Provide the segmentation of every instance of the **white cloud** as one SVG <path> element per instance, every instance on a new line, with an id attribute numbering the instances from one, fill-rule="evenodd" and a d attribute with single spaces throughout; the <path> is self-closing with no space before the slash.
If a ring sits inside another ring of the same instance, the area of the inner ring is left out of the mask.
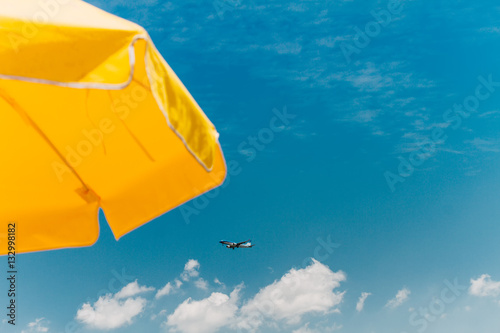
<path id="1" fill-rule="evenodd" d="M 217 278 L 215 278 L 214 281 L 214 283 L 219 285 L 223 287 L 225 287 L 224 283 L 223 283 Z"/>
<path id="2" fill-rule="evenodd" d="M 493 27 L 484 27 L 478 30 L 481 32 L 494 33 L 500 33 L 500 27 L 495 26 Z"/>
<path id="3" fill-rule="evenodd" d="M 500 281 L 495 281 L 491 280 L 491 276 L 487 274 L 483 274 L 476 280 L 470 279 L 471 285 L 469 289 L 469 294 L 476 296 L 480 296 L 483 297 L 488 296 L 495 297 L 500 295 Z"/>
<path id="4" fill-rule="evenodd" d="M 174 292 L 179 289 L 182 284 L 183 283 L 179 280 L 177 279 L 173 282 L 176 284 L 169 282 L 161 289 L 156 293 L 155 298 L 158 299 L 173 292 Z"/>
<path id="5" fill-rule="evenodd" d="M 238 306 L 240 291 L 243 285 L 237 286 L 230 295 L 218 292 L 214 292 L 207 298 L 197 301 L 189 298 L 179 305 L 171 315 L 169 315 L 165 324 L 171 332 L 194 333 L 208 333 L 215 332 L 224 327 L 242 331 L 257 332 L 262 325 L 270 325 L 276 328 L 282 322 L 286 324 L 299 325 L 304 314 L 325 314 L 339 311 L 336 306 L 342 302 L 344 292 L 333 292 L 346 278 L 343 272 L 333 272 L 328 267 L 313 259 L 312 264 L 302 269 L 292 269 L 280 279 L 262 289 L 242 306 Z M 336 325 L 332 327 L 324 328 L 330 331 L 340 328 Z M 205 280 L 199 279 L 196 283 Z"/>
<path id="6" fill-rule="evenodd" d="M 337 72 L 329 77 L 335 80 L 346 82 L 364 92 L 390 92 L 391 96 L 394 89 L 398 90 L 412 88 L 428 88 L 434 86 L 433 82 L 423 79 L 418 78 L 414 73 L 401 71 L 408 66 L 406 63 L 396 62 L 389 62 L 378 64 L 367 62 L 362 67 L 355 71 Z"/>
<path id="7" fill-rule="evenodd" d="M 339 41 L 343 41 L 348 40 L 353 36 L 337 36 L 333 37 L 331 36 L 327 36 L 329 37 L 324 37 L 316 40 L 316 44 L 320 46 L 325 46 L 328 48 L 334 48 L 336 44 Z"/>
<path id="8" fill-rule="evenodd" d="M 477 149 L 484 152 L 500 152 L 500 149 L 498 140 L 486 139 L 477 138 L 477 137 L 472 140 L 466 141 L 466 143 L 468 143 L 472 145 Z"/>
<path id="9" fill-rule="evenodd" d="M 278 54 L 293 54 L 295 55 L 300 53 L 302 49 L 302 46 L 297 42 L 287 42 L 283 43 L 280 43 L 272 45 L 265 47 L 267 49 L 271 49 L 275 50 Z"/>
<path id="10" fill-rule="evenodd" d="M 339 325 L 335 323 L 334 324 L 334 325 L 326 330 L 328 332 L 332 332 L 342 329 L 343 325 Z"/>
<path id="11" fill-rule="evenodd" d="M 134 317 L 141 313 L 144 309 L 147 301 L 141 297 L 128 299 L 123 301 L 118 300 L 109 295 L 100 297 L 93 305 L 86 303 L 78 310 L 76 318 L 78 320 L 91 328 L 105 330 L 113 329 L 121 327 L 127 324 L 131 324 Z"/>
<path id="12" fill-rule="evenodd" d="M 196 277 L 199 276 L 199 271 L 200 265 L 198 261 L 194 259 L 190 259 L 185 265 L 183 273 L 181 275 L 182 280 L 187 281 L 192 277 Z"/>
<path id="13" fill-rule="evenodd" d="M 170 328 L 170 332 L 197 333 L 208 333 L 215 332 L 220 328 L 227 325 L 234 320 L 238 308 L 237 303 L 241 287 L 239 286 L 229 295 L 217 292 L 212 293 L 209 297 L 199 301 L 193 301 L 190 297 L 177 307 L 173 314 L 168 316 L 166 324 Z"/>
<path id="14" fill-rule="evenodd" d="M 404 288 L 400 290 L 399 290 L 396 295 L 394 299 L 389 300 L 386 306 L 392 309 L 399 307 L 402 304 L 408 299 L 411 292 L 408 288 Z"/>
<path id="15" fill-rule="evenodd" d="M 306 10 L 305 4 L 301 3 L 302 4 L 293 3 L 289 5 L 287 9 L 291 11 L 300 12 L 305 12 Z"/>
<path id="16" fill-rule="evenodd" d="M 21 333 L 39 333 L 48 332 L 49 328 L 48 327 L 49 321 L 42 317 L 43 318 L 38 318 L 33 322 L 28 323 L 27 328 L 28 326 L 27 330 L 22 330 Z"/>
<path id="17" fill-rule="evenodd" d="M 110 294 L 102 296 L 92 305 L 89 302 L 84 304 L 77 312 L 76 319 L 91 329 L 97 329 L 106 330 L 115 329 L 132 323 L 133 318 L 140 314 L 144 311 L 147 302 L 145 298 L 139 297 L 133 298 L 132 296 L 155 289 L 137 285 L 137 280 L 122 288 L 116 295 Z"/>
<path id="18" fill-rule="evenodd" d="M 158 291 L 155 297 L 157 299 L 176 291 L 181 287 L 183 283 L 181 280 L 188 282 L 191 278 L 195 278 L 199 276 L 199 272 L 200 264 L 197 260 L 193 259 L 189 259 L 186 263 L 183 271 L 180 276 L 180 280 L 176 278 L 173 283 L 169 282 L 162 288 Z M 201 278 L 198 278 L 194 283 L 196 287 L 200 289 L 207 290 L 208 288 L 208 282 Z"/>
<path id="19" fill-rule="evenodd" d="M 168 282 L 165 286 L 156 293 L 155 298 L 158 299 L 166 295 L 168 295 L 173 291 L 175 287 L 170 283 L 172 282 Z"/>
<path id="20" fill-rule="evenodd" d="M 309 323 L 306 323 L 306 324 L 298 329 L 295 330 L 291 333 L 316 333 L 316 331 L 314 331 L 311 329 L 309 329 Z"/>
<path id="21" fill-rule="evenodd" d="M 478 115 L 480 118 L 484 118 L 487 117 L 485 118 L 493 117 L 499 114 L 500 114 L 500 111 L 496 110 L 492 111 L 488 111 Z"/>
<path id="22" fill-rule="evenodd" d="M 335 288 L 339 287 L 341 281 L 345 281 L 346 277 L 342 271 L 336 272 L 331 271 L 328 267 L 313 259 L 313 263 L 308 267 L 298 270 L 292 269 L 279 280 L 260 290 L 255 297 L 247 302 L 241 309 L 241 313 L 236 326 L 241 329 L 245 329 L 251 331 L 255 331 L 268 320 L 275 321 L 284 321 L 288 324 L 296 324 L 300 323 L 302 315 L 309 313 L 320 313 L 324 314 L 339 311 L 335 307 L 342 301 L 344 293 L 334 292 Z"/>
<path id="23" fill-rule="evenodd" d="M 374 120 L 380 112 L 380 110 L 362 110 L 358 112 L 357 112 L 355 116 L 351 118 L 353 119 L 352 120 L 357 122 L 364 123 L 370 122 Z"/>
<path id="24" fill-rule="evenodd" d="M 151 320 L 154 320 L 159 317 L 164 316 L 167 314 L 167 310 L 164 309 L 162 310 L 157 314 L 154 314 L 151 316 Z"/>
<path id="25" fill-rule="evenodd" d="M 360 312 L 363 310 L 365 301 L 368 296 L 373 295 L 370 293 L 366 292 L 362 292 L 361 296 L 360 296 L 356 305 L 356 309 L 359 313 Z"/>
<path id="26" fill-rule="evenodd" d="M 136 281 L 130 283 L 121 289 L 119 292 L 115 294 L 115 298 L 117 299 L 121 299 L 131 297 L 139 294 L 142 293 L 156 290 L 153 287 L 139 286 L 136 279 Z"/>
<path id="27" fill-rule="evenodd" d="M 334 332 L 339 330 L 344 326 L 336 324 L 332 325 L 334 326 L 324 327 L 309 328 L 310 323 L 306 323 L 305 325 L 293 331 L 292 333 L 329 333 Z"/>
<path id="28" fill-rule="evenodd" d="M 208 282 L 201 278 L 200 278 L 194 283 L 197 288 L 204 290 L 208 290 Z"/>
<path id="29" fill-rule="evenodd" d="M 169 282 L 161 289 L 157 293 L 155 297 L 157 299 L 176 291 L 181 287 L 183 283 L 182 280 L 186 282 L 190 281 L 191 278 L 195 278 L 199 276 L 199 272 L 200 264 L 197 260 L 193 259 L 189 259 L 186 263 L 183 271 L 180 276 L 181 280 L 175 279 L 173 283 Z M 196 287 L 201 289 L 208 290 L 208 283 L 204 279 L 200 278 L 194 282 Z"/>

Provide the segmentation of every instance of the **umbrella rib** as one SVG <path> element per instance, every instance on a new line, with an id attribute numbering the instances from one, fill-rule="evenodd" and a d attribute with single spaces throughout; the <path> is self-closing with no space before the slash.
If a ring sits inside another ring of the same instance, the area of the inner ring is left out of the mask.
<path id="1" fill-rule="evenodd" d="M 151 89 L 148 87 L 143 83 L 138 80 L 134 77 L 133 76 L 132 80 L 147 91 L 150 91 L 151 93 Z"/>
<path id="2" fill-rule="evenodd" d="M 0 97 L 16 111 L 23 119 L 27 121 L 46 142 L 65 164 L 69 169 L 81 183 L 85 191 L 89 192 L 90 190 L 83 180 L 69 163 L 51 141 L 39 127 L 28 114 L 12 97 L 5 93 L 4 89 L 0 89 Z"/>
<path id="3" fill-rule="evenodd" d="M 141 142 L 127 125 L 123 119 L 119 116 L 115 114 L 122 124 L 126 130 L 139 147 L 148 158 L 151 162 L 155 162 L 155 160 Z M 111 93 L 108 89 L 108 96 L 110 100 L 110 104 L 112 109 L 112 112 L 115 113 L 113 103 L 113 99 L 111 95 Z"/>
<path id="4" fill-rule="evenodd" d="M 121 118 L 120 120 L 125 128 L 129 134 L 144 153 L 149 159 L 151 162 L 155 162 L 154 158 L 151 155 L 140 141 L 135 135 L 129 128 L 126 124 Z"/>

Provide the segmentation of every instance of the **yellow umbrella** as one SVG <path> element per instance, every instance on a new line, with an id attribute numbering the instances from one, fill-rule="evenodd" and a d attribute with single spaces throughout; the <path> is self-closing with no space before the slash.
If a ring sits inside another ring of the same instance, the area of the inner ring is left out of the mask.
<path id="1" fill-rule="evenodd" d="M 146 31 L 138 25 L 105 12 L 79 0 L 0 0 L 0 203 L 0 255 L 8 252 L 8 240 L 13 241 L 16 253 L 92 245 L 99 236 L 98 209 L 102 208 L 116 239 L 156 217 L 221 184 L 226 174 L 225 164 L 215 128 L 156 49 Z"/>

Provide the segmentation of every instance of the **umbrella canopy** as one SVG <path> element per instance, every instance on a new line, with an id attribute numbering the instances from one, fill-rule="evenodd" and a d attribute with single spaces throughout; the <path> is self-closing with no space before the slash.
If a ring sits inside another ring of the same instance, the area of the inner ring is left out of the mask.
<path id="1" fill-rule="evenodd" d="M 215 128 L 156 49 L 146 31 L 138 25 L 105 12 L 79 0 L 0 0 L 0 203 L 0 254 L 7 254 L 7 242 L 15 232 L 15 252 L 25 252 L 92 245 L 99 236 L 98 209 L 102 208 L 116 239 L 156 217 L 221 184 L 225 177 L 226 167 Z"/>

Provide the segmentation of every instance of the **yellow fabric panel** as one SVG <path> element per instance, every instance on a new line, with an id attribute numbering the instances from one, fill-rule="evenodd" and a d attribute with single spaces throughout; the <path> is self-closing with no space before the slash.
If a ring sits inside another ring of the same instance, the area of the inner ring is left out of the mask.
<path id="1" fill-rule="evenodd" d="M 150 74 L 152 81 L 152 90 L 160 106 L 165 113 L 171 125 L 184 139 L 189 149 L 194 152 L 200 161 L 207 169 L 211 169 L 213 163 L 214 149 L 218 134 L 209 120 L 170 67 L 156 50 L 152 44 L 148 49 L 146 60 L 146 68 L 150 69 Z"/>
<path id="2" fill-rule="evenodd" d="M 22 252 L 89 245 L 96 241 L 98 234 L 97 208 L 102 208 L 116 238 L 121 236 L 173 208 L 221 184 L 225 177 L 226 169 L 216 130 L 178 78 L 158 52 L 142 28 L 76 0 L 68 2 L 48 24 L 38 24 L 39 31 L 29 42 L 13 49 L 5 38 L 0 38 L 0 138 L 1 142 L 0 185 L 2 205 L 0 211 L 0 244 L 5 244 L 7 225 L 11 220 L 19 224 L 17 251 Z M 35 10 L 33 0 L 28 0 L 7 15 L 0 16 L 1 36 L 22 31 L 27 15 L 22 6 Z M 10 79 L 6 76 L 25 77 L 29 79 Z M 54 82 L 37 83 L 33 78 Z M 6 254 L 3 246 L 0 254 Z"/>
<path id="3" fill-rule="evenodd" d="M 51 166 L 52 161 L 57 161 L 58 157 L 54 152 L 40 137 L 36 130 L 28 123 L 8 104 L 0 97 L 0 153 L 2 157 L 0 177 L 0 200 L 1 204 L 0 217 L 0 254 L 6 254 L 7 246 L 7 223 L 16 222 L 16 248 L 18 252 L 38 251 L 61 247 L 66 247 L 90 245 L 96 241 L 99 233 L 97 219 L 98 203 L 87 204 L 74 190 L 82 187 L 81 183 L 73 176 L 68 176 L 65 182 L 59 182 Z"/>
<path id="4" fill-rule="evenodd" d="M 96 84 L 111 85 L 127 84 L 131 70 L 129 63 L 133 61 L 128 54 L 129 48 L 137 38 L 145 38 L 135 44 L 139 44 L 145 39 L 148 43 L 148 51 L 135 57 L 135 61 L 142 64 L 138 68 L 145 68 L 152 82 L 153 94 L 173 129 L 185 143 L 188 148 L 206 169 L 211 170 L 214 156 L 214 146 L 217 141 L 217 132 L 185 87 L 156 49 L 144 30 L 139 26 L 101 11 L 81 1 L 71 1 L 66 5 L 62 6 L 56 11 L 58 15 L 48 16 L 51 20 L 48 24 L 32 23 L 34 32 L 26 34 L 26 17 L 19 17 L 23 11 L 11 10 L 14 17 L 0 16 L 0 75 L 12 76 L 66 83 L 87 84 L 94 88 Z M 106 15 L 113 24 L 106 24 Z M 91 18 L 98 17 L 97 25 Z M 35 6 L 29 12 L 37 13 Z"/>
<path id="5" fill-rule="evenodd" d="M 0 21 L 2 38 L 0 40 L 0 73 L 5 75 L 18 76 L 60 82 L 79 82 L 116 84 L 125 83 L 128 79 L 130 69 L 128 55 L 124 58 L 108 61 L 108 58 L 117 52 L 127 51 L 129 46 L 137 32 L 129 31 L 120 31 L 66 27 L 62 30 L 59 26 L 47 25 L 40 25 L 38 33 L 32 39 L 22 37 L 22 33 L 17 31 L 22 26 L 24 22 L 4 20 Z M 85 81 L 85 76 L 104 63 L 114 67 L 106 73 L 108 75 L 89 81 Z M 18 35 L 19 40 L 13 38 Z"/>
<path id="6" fill-rule="evenodd" d="M 106 12 L 83 1 L 79 0 L 24 0 L 20 1 L 14 0 L 0 0 L 0 20 L 3 18 L 9 18 L 27 22 L 25 31 L 29 32 L 33 29 L 32 25 L 36 26 L 40 24 L 47 23 L 53 24 L 58 26 L 71 27 L 98 28 L 110 30 L 120 30 L 141 31 L 144 29 L 136 24 L 119 17 Z"/>
<path id="7" fill-rule="evenodd" d="M 77 82 L 123 84 L 128 80 L 130 68 L 127 57 L 121 61 L 107 59 L 116 53 L 127 49 L 136 35 L 147 35 L 142 27 L 98 9 L 82 1 L 72 0 L 49 0 L 45 1 L 31 0 L 16 1 L 0 0 L 0 74 L 26 77 L 61 82 Z M 110 68 L 106 76 L 97 77 L 87 82 L 84 78 L 101 64 L 107 64 Z"/>

